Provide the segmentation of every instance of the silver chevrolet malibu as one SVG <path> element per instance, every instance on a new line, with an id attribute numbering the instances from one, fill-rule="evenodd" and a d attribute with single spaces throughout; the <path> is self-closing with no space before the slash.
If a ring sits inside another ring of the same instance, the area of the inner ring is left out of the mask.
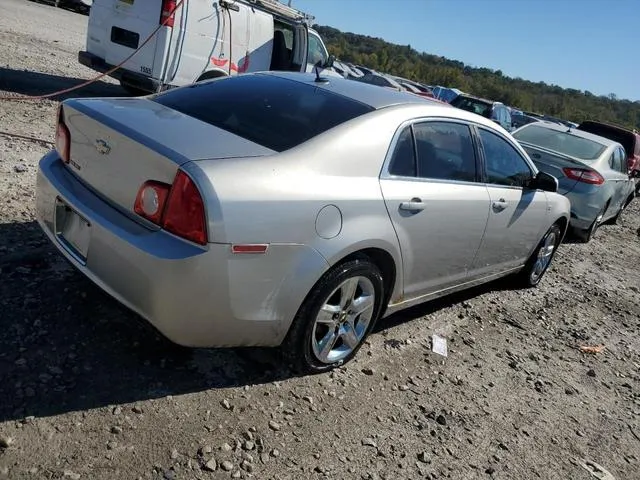
<path id="1" fill-rule="evenodd" d="M 351 360 L 378 319 L 415 304 L 511 274 L 524 286 L 536 286 L 546 271 L 569 225 L 570 202 L 557 192 L 557 179 L 537 170 L 521 146 L 491 120 L 434 101 L 349 80 L 302 73 L 264 72 L 208 81 L 145 97 L 74 99 L 63 102 L 58 113 L 56 148 L 41 159 L 37 180 L 37 218 L 53 245 L 81 272 L 176 343 L 192 347 L 280 346 L 294 366 L 305 372 L 320 372 Z"/>

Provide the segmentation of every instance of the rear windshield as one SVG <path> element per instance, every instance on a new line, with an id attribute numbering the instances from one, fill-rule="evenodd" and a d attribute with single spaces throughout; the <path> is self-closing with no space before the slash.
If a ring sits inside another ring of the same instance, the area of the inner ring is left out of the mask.
<path id="1" fill-rule="evenodd" d="M 489 119 L 491 116 L 492 104 L 479 100 L 467 97 L 461 96 L 457 96 L 450 104 L 456 107 L 480 115 Z"/>
<path id="2" fill-rule="evenodd" d="M 626 131 L 595 123 L 584 122 L 577 128 L 580 130 L 586 131 L 590 133 L 610 139 L 623 145 L 628 155 L 633 155 L 636 141 L 636 137 L 631 131 Z"/>
<path id="3" fill-rule="evenodd" d="M 229 77 L 168 91 L 157 96 L 153 100 L 158 103 L 237 135 L 267 148 L 280 152 L 294 147 L 340 124 L 371 111 L 373 107 L 309 84 L 266 75 L 247 75 Z"/>
<path id="4" fill-rule="evenodd" d="M 555 130 L 531 124 L 517 131 L 512 134 L 516 140 L 524 142 L 577 158 L 583 160 L 594 160 L 598 158 L 606 148 L 606 146 L 591 140 L 579 137 L 570 133 Z"/>

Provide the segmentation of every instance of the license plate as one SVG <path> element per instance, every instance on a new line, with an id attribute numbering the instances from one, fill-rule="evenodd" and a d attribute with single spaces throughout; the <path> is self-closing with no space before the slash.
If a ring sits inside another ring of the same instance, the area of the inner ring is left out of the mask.
<path id="1" fill-rule="evenodd" d="M 89 222 L 82 217 L 61 200 L 57 198 L 55 213 L 55 229 L 57 238 L 68 252 L 72 254 L 77 260 L 84 264 L 86 261 L 90 239 L 91 226 Z"/>

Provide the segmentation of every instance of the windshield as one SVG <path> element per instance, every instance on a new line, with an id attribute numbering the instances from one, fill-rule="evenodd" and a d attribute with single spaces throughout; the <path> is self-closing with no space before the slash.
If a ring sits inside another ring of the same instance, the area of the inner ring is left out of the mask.
<path id="1" fill-rule="evenodd" d="M 488 118 L 491 116 L 492 105 L 484 101 L 472 98 L 461 96 L 459 96 L 451 102 L 451 105 L 456 107 L 482 116 Z"/>
<path id="2" fill-rule="evenodd" d="M 374 110 L 371 106 L 308 84 L 268 75 L 247 74 L 240 76 L 222 78 L 164 92 L 152 98 L 156 102 L 278 152 L 292 148 L 342 123 Z"/>
<path id="3" fill-rule="evenodd" d="M 606 146 L 591 140 L 580 137 L 564 131 L 560 131 L 535 125 L 527 125 L 512 135 L 517 140 L 583 160 L 594 160 L 598 158 L 606 148 Z"/>

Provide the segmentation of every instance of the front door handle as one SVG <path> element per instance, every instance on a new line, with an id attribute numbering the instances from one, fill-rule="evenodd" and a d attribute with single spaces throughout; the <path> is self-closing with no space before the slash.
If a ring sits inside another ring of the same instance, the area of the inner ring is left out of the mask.
<path id="1" fill-rule="evenodd" d="M 400 210 L 411 211 L 423 211 L 426 205 L 420 198 L 414 197 L 410 201 L 406 202 L 401 202 L 399 206 Z"/>
<path id="2" fill-rule="evenodd" d="M 498 211 L 502 211 L 508 207 L 508 202 L 504 199 L 502 198 L 498 200 L 493 202 L 493 206 L 494 210 Z"/>

